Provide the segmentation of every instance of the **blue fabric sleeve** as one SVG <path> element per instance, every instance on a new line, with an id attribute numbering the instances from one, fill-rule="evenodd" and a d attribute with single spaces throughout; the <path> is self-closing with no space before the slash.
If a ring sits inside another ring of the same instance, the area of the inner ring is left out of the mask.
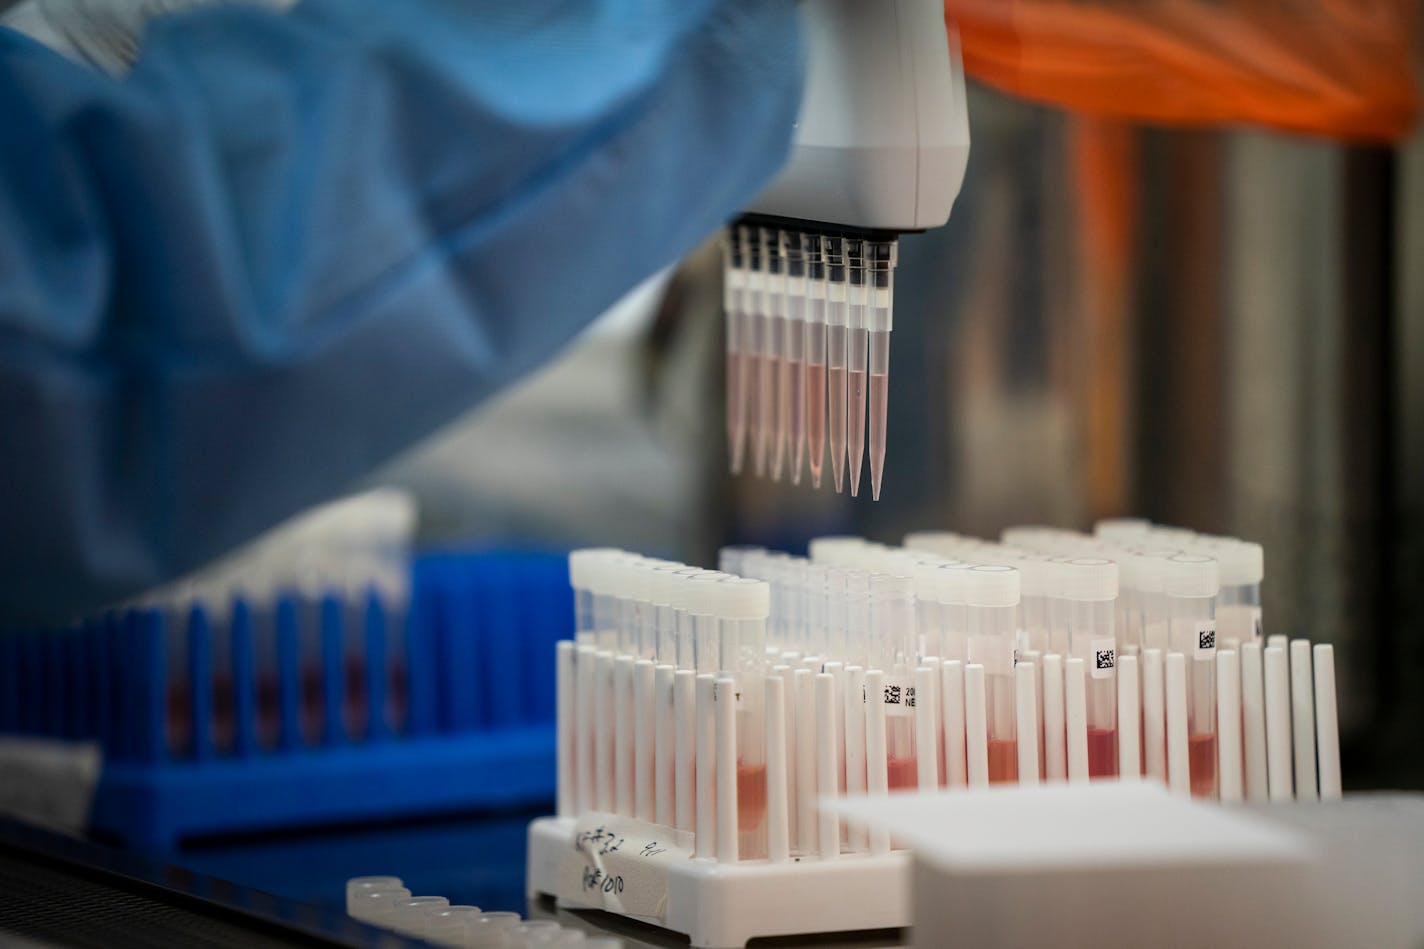
<path id="1" fill-rule="evenodd" d="M 200 565 L 292 513 L 329 495 L 548 356 L 637 281 L 686 252 L 754 195 L 785 158 L 800 92 L 800 42 L 793 0 L 483 0 L 305 0 L 285 16 L 242 5 L 200 9 L 152 22 L 141 58 L 123 80 L 106 77 L 0 28 L 0 619 L 51 617 L 92 609 Z"/>

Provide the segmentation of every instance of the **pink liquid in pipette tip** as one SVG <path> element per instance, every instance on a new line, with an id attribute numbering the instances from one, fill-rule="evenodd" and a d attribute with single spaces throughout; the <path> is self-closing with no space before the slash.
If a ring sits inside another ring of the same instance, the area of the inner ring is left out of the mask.
<path id="1" fill-rule="evenodd" d="M 785 465 L 790 439 L 791 415 L 791 384 L 792 376 L 790 360 L 783 358 L 777 360 L 777 384 L 778 388 L 777 409 L 777 422 L 772 457 L 772 480 L 780 482 Z"/>
<path id="2" fill-rule="evenodd" d="M 756 473 L 758 477 L 765 477 L 769 451 L 774 437 L 776 400 L 775 384 L 776 378 L 776 364 L 778 360 L 772 357 L 762 356 L 760 360 L 759 372 L 760 384 L 760 406 L 759 433 L 757 443 Z"/>
<path id="3" fill-rule="evenodd" d="M 887 777 L 889 790 L 918 789 L 918 766 L 917 757 L 890 757 L 887 762 Z"/>
<path id="4" fill-rule="evenodd" d="M 888 389 L 888 374 L 871 374 L 869 393 L 870 459 L 872 490 L 872 498 L 877 501 L 880 497 L 886 448 L 886 433 Z"/>
<path id="5" fill-rule="evenodd" d="M 830 463 L 835 489 L 839 493 L 843 492 L 844 476 L 844 469 L 846 458 L 846 369 L 831 367 L 828 371 L 828 411 Z"/>
<path id="6" fill-rule="evenodd" d="M 807 367 L 807 377 L 806 405 L 807 411 L 807 439 L 809 468 L 813 487 L 820 488 L 825 448 L 826 426 L 826 370 L 824 364 L 811 363 Z"/>
<path id="7" fill-rule="evenodd" d="M 1000 739 L 990 738 L 987 743 L 988 753 L 988 779 L 990 783 L 1018 783 L 1017 743 L 1016 739 Z"/>
<path id="8" fill-rule="evenodd" d="M 747 388 L 747 428 L 753 462 L 753 470 L 758 478 L 764 475 L 765 459 L 762 435 L 761 403 L 762 399 L 761 373 L 762 359 L 758 354 L 749 354 L 744 357 L 744 371 Z"/>
<path id="9" fill-rule="evenodd" d="M 849 373 L 847 409 L 847 448 L 849 483 L 850 492 L 853 497 L 858 496 L 862 465 L 865 449 L 866 391 L 866 371 L 851 369 Z"/>
<path id="10" fill-rule="evenodd" d="M 806 364 L 799 360 L 791 363 L 790 412 L 791 419 L 789 431 L 790 443 L 789 458 L 791 483 L 796 486 L 800 484 L 806 441 L 805 435 L 806 419 Z"/>
<path id="11" fill-rule="evenodd" d="M 727 353 L 727 428 L 729 444 L 730 470 L 733 475 L 741 474 L 743 462 L 745 431 L 745 407 L 746 393 L 744 383 L 744 358 L 740 352 L 732 351 Z"/>
<path id="12" fill-rule="evenodd" d="M 1214 798 L 1216 794 L 1216 778 L 1217 760 L 1216 737 L 1214 733 L 1189 735 L 1189 756 L 1188 760 L 1191 796 L 1201 798 Z"/>
<path id="13" fill-rule="evenodd" d="M 1090 778 L 1116 777 L 1118 773 L 1117 729 L 1090 727 L 1087 732 L 1088 767 Z"/>

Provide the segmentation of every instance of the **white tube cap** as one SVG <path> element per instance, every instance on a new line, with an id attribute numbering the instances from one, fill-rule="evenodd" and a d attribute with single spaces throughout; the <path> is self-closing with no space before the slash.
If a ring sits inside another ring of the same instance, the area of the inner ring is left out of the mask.
<path id="1" fill-rule="evenodd" d="M 571 551 L 569 555 L 569 569 L 571 585 L 576 589 L 587 590 L 591 589 L 591 576 L 598 562 L 612 555 L 619 555 L 626 553 L 620 549 L 609 547 L 584 548 Z"/>
<path id="2" fill-rule="evenodd" d="M 1202 554 L 1180 553 L 1164 559 L 1164 592 L 1171 596 L 1190 597 L 1216 596 L 1220 588 L 1218 562 L 1213 558 Z"/>
<path id="3" fill-rule="evenodd" d="M 1094 535 L 1107 541 L 1131 543 L 1145 538 L 1151 527 L 1150 521 L 1141 518 L 1120 517 L 1103 519 L 1096 522 L 1094 528 Z"/>
<path id="4" fill-rule="evenodd" d="M 937 601 L 949 605 L 962 605 L 966 602 L 967 584 L 965 575 L 974 565 L 958 561 L 941 565 L 940 571 Z"/>
<path id="5" fill-rule="evenodd" d="M 1181 552 L 1179 549 L 1171 547 L 1149 547 L 1134 550 L 1131 555 L 1132 559 L 1131 574 L 1137 590 L 1144 593 L 1163 593 L 1166 567 L 1165 560 Z"/>
<path id="6" fill-rule="evenodd" d="M 718 615 L 723 605 L 722 596 L 719 588 L 725 579 L 729 579 L 729 575 L 716 571 L 706 570 L 689 578 L 686 585 L 688 589 L 687 600 L 687 611 L 695 615 Z"/>
<path id="7" fill-rule="evenodd" d="M 811 561 L 833 565 L 845 565 L 853 559 L 853 552 L 866 544 L 862 538 L 850 536 L 827 536 L 812 539 L 808 545 L 808 553 Z"/>
<path id="8" fill-rule="evenodd" d="M 977 564 L 963 572 L 965 585 L 965 600 L 967 605 L 975 607 L 1001 607 L 1018 605 L 1021 594 L 1021 575 L 1016 567 L 997 564 Z"/>
<path id="9" fill-rule="evenodd" d="M 1264 552 L 1261 544 L 1233 539 L 1223 539 L 1193 549 L 1197 552 L 1213 557 L 1218 561 L 1221 586 L 1238 586 L 1260 584 L 1264 579 Z"/>
<path id="10" fill-rule="evenodd" d="M 717 586 L 717 594 L 720 600 L 719 609 L 719 617 L 731 620 L 752 620 L 768 618 L 770 610 L 770 585 L 764 581 L 729 576 L 725 576 Z"/>
<path id="11" fill-rule="evenodd" d="M 1119 587 L 1119 572 L 1117 562 L 1104 558 L 1073 558 L 1059 561 L 1060 588 L 1063 598 L 1081 601 L 1099 601 L 1116 599 Z"/>
<path id="12" fill-rule="evenodd" d="M 1189 545 L 1194 542 L 1198 535 L 1190 529 L 1160 525 L 1153 525 L 1147 530 L 1145 538 L 1140 538 L 1155 545 L 1174 546 L 1181 548 Z"/>
<path id="13" fill-rule="evenodd" d="M 1044 544 L 1052 542 L 1066 532 L 1061 528 L 1043 525 L 1012 525 L 1001 530 L 999 537 L 1001 543 L 1031 550 L 1041 549 Z"/>

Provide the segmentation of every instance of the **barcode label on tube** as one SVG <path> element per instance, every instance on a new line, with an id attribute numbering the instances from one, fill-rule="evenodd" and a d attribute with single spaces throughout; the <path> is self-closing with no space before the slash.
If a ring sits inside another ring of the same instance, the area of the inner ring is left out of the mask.
<path id="1" fill-rule="evenodd" d="M 1216 646 L 1216 627 L 1213 621 L 1198 621 L 1195 632 L 1196 640 L 1195 658 L 1199 660 L 1208 660 L 1213 658 Z"/>
<path id="2" fill-rule="evenodd" d="M 1094 639 L 1090 641 L 1091 661 L 1089 666 L 1092 679 L 1107 679 L 1115 676 L 1116 662 L 1115 640 L 1111 638 Z"/>
<path id="3" fill-rule="evenodd" d="M 885 676 L 882 689 L 882 700 L 885 707 L 885 715 L 893 717 L 913 716 L 915 712 L 916 698 L 913 676 Z"/>

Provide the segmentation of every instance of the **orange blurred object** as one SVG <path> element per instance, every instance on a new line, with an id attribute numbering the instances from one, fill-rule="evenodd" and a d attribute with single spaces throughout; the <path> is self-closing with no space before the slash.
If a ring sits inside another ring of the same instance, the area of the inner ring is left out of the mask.
<path id="1" fill-rule="evenodd" d="M 1344 139 L 1381 142 L 1398 141 L 1411 131 L 1418 106 L 1416 80 L 1417 0 L 1044 0 L 945 0 L 946 17 L 960 32 L 965 70 L 980 81 L 1012 94 L 1082 112 L 1124 119 L 1193 126 L 1245 123 Z"/>

